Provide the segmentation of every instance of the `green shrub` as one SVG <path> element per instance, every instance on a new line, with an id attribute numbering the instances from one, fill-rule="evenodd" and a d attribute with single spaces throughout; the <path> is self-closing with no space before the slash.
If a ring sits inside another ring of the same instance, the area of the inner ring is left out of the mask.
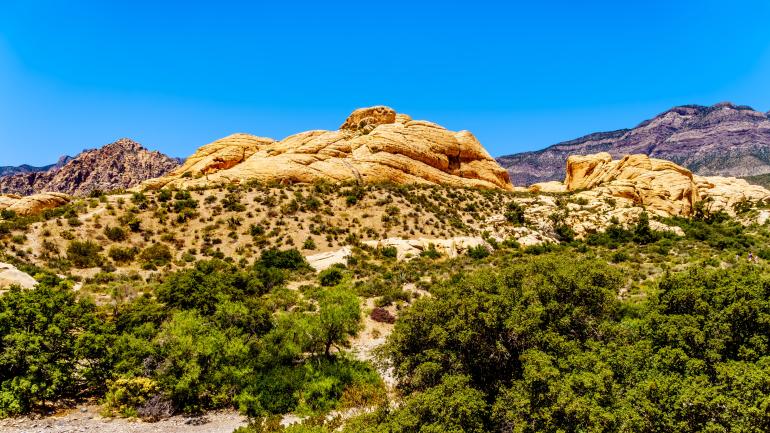
<path id="1" fill-rule="evenodd" d="M 137 247 L 123 247 L 116 245 L 114 245 L 109 248 L 108 255 L 115 263 L 128 263 L 132 262 L 135 258 L 138 252 Z"/>
<path id="2" fill-rule="evenodd" d="M 468 248 L 467 255 L 472 258 L 478 260 L 488 257 L 490 255 L 490 251 L 488 249 L 485 245 L 479 245 Z"/>
<path id="3" fill-rule="evenodd" d="M 173 260 L 173 256 L 170 250 L 165 244 L 155 243 L 142 251 L 139 257 L 143 264 L 154 267 L 161 267 L 166 265 Z"/>
<path id="4" fill-rule="evenodd" d="M 314 250 L 316 249 L 316 245 L 313 239 L 314 238 L 309 237 L 304 241 L 303 245 L 303 249 L 308 250 Z"/>
<path id="5" fill-rule="evenodd" d="M 65 285 L 52 286 L 42 282 L 34 289 L 12 288 L 0 298 L 0 417 L 20 415 L 40 407 L 46 403 L 74 397 L 101 389 L 106 377 L 106 354 L 111 344 L 109 329 L 103 318 L 97 315 L 95 305 L 85 300 L 77 300 L 73 291 Z"/>
<path id="6" fill-rule="evenodd" d="M 142 377 L 119 378 L 110 382 L 107 392 L 104 398 L 104 408 L 103 412 L 108 416 L 119 415 L 125 417 L 138 417 L 137 409 L 143 405 L 152 397 L 158 394 L 158 387 L 156 382 L 150 378 Z"/>
<path id="7" fill-rule="evenodd" d="M 262 252 L 259 260 L 259 264 L 267 268 L 273 268 L 291 270 L 296 270 L 309 268 L 309 266 L 300 252 L 294 248 L 286 250 L 281 250 L 274 248 Z"/>
<path id="8" fill-rule="evenodd" d="M 516 225 L 522 225 L 526 223 L 525 218 L 525 212 L 523 206 L 513 201 L 507 204 L 506 209 L 504 216 L 509 223 Z"/>
<path id="9" fill-rule="evenodd" d="M 88 268 L 100 266 L 102 262 L 102 259 L 99 253 L 101 251 L 101 247 L 93 241 L 80 241 L 74 240 L 69 243 L 67 250 L 67 258 L 76 268 Z"/>
<path id="10" fill-rule="evenodd" d="M 394 246 L 391 246 L 387 247 L 380 247 L 379 252 L 382 257 L 394 259 L 397 258 L 398 252 L 397 248 Z"/>
<path id="11" fill-rule="evenodd" d="M 324 287 L 330 287 L 338 285 L 342 280 L 344 276 L 343 272 L 339 268 L 335 267 L 332 267 L 320 272 L 318 278 L 320 284 Z"/>
<path id="12" fill-rule="evenodd" d="M 104 233 L 106 237 L 110 240 L 114 242 L 119 242 L 124 241 L 127 237 L 126 232 L 122 228 L 118 227 L 114 227 L 106 226 L 104 229 Z"/>

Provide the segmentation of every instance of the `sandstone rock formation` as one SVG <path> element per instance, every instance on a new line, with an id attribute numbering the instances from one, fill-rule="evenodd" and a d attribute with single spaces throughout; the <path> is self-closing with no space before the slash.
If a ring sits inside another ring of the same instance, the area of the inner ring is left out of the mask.
<path id="1" fill-rule="evenodd" d="M 522 153 L 498 158 L 498 162 L 509 171 L 513 183 L 527 185 L 539 182 L 563 179 L 566 159 L 572 155 L 585 155 L 608 151 L 616 160 L 630 154 L 646 154 L 652 157 L 671 161 L 686 168 L 699 175 L 744 176 L 770 173 L 770 116 L 745 106 L 722 103 L 711 106 L 690 105 L 675 107 L 633 128 L 592 134 L 573 140 L 557 144 L 539 151 Z"/>
<path id="2" fill-rule="evenodd" d="M 180 166 L 169 172 L 166 177 L 147 180 L 143 185 L 150 189 L 156 189 L 165 185 L 168 178 L 197 178 L 223 170 L 229 169 L 243 162 L 254 154 L 260 147 L 264 147 L 275 142 L 274 139 L 258 137 L 247 134 L 238 133 L 218 140 L 200 148 Z"/>
<path id="3" fill-rule="evenodd" d="M 443 255 L 449 258 L 453 258 L 465 252 L 470 248 L 479 246 L 483 246 L 491 250 L 491 246 L 481 237 L 474 237 L 463 236 L 446 239 L 436 239 L 420 238 L 414 239 L 390 238 L 379 240 L 373 240 L 363 241 L 362 244 L 375 248 L 390 247 L 395 247 L 397 252 L 397 259 L 402 260 L 419 256 L 421 252 L 428 250 L 431 246 Z"/>
<path id="4" fill-rule="evenodd" d="M 24 173 L 0 177 L 0 193 L 28 195 L 40 192 L 57 192 L 80 196 L 87 195 L 95 190 L 107 191 L 130 188 L 145 180 L 163 175 L 179 165 L 178 161 L 156 151 L 151 152 L 132 140 L 124 138 L 98 149 L 84 151 L 74 158 L 62 161 L 45 171 Z"/>
<path id="5" fill-rule="evenodd" d="M 538 193 L 563 193 L 568 191 L 564 183 L 559 181 L 549 181 L 547 182 L 537 183 L 530 186 L 526 191 L 537 194 Z"/>
<path id="6" fill-rule="evenodd" d="M 645 155 L 631 155 L 614 161 L 609 153 L 601 153 L 593 155 L 569 157 L 567 161 L 567 173 L 564 184 L 568 191 L 580 191 L 577 196 L 589 201 L 611 198 L 616 201 L 621 200 L 620 207 L 642 207 L 655 214 L 662 216 L 690 216 L 696 203 L 707 199 L 712 210 L 722 210 L 734 214 L 733 205 L 742 201 L 754 202 L 770 199 L 770 191 L 760 186 L 748 184 L 745 180 L 726 177 L 709 177 L 695 176 L 688 170 L 669 161 L 652 158 Z"/>
<path id="7" fill-rule="evenodd" d="M 24 216 L 35 215 L 47 210 L 56 208 L 64 205 L 70 202 L 71 198 L 69 195 L 60 193 L 41 193 L 22 197 L 15 195 L 0 195 L 0 210 L 7 210 L 12 211 L 18 215 Z"/>
<path id="8" fill-rule="evenodd" d="M 739 203 L 745 201 L 754 202 L 770 199 L 770 191 L 761 186 L 749 184 L 746 180 L 732 177 L 710 176 L 711 177 L 694 176 L 701 199 L 709 201 L 709 205 L 713 209 L 726 211 L 732 213 L 734 206 Z"/>
<path id="9" fill-rule="evenodd" d="M 569 157 L 567 161 L 567 175 L 564 183 L 568 191 L 583 190 L 591 190 L 595 193 L 628 200 L 636 206 L 641 206 L 661 215 L 689 215 L 695 203 L 699 200 L 698 189 L 690 171 L 668 161 L 651 158 L 645 155 L 629 155 L 620 160 L 613 160 L 609 153 L 600 153 L 595 155 Z"/>
<path id="10" fill-rule="evenodd" d="M 512 189 L 507 172 L 495 162 L 472 134 L 467 131 L 453 132 L 430 122 L 416 121 L 389 108 L 379 106 L 354 111 L 337 131 L 310 131 L 297 134 L 279 141 L 242 134 L 237 134 L 202 147 L 180 168 L 163 177 L 145 182 L 142 187 L 148 189 L 167 187 L 185 188 L 237 183 L 250 181 L 279 182 L 350 181 L 365 182 L 428 183 L 472 187 Z"/>

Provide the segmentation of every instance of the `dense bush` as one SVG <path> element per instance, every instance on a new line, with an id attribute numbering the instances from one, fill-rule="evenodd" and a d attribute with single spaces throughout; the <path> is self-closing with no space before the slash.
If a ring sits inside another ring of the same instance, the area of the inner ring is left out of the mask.
<path id="1" fill-rule="evenodd" d="M 107 226 L 104 230 L 104 235 L 110 240 L 116 242 L 124 241 L 127 237 L 125 230 L 119 227 L 113 227 Z"/>
<path id="2" fill-rule="evenodd" d="M 98 244 L 92 241 L 80 241 L 74 240 L 69 243 L 67 250 L 67 258 L 76 268 L 89 268 L 99 266 L 102 261 L 100 254 L 101 248 Z"/>
<path id="3" fill-rule="evenodd" d="M 100 389 L 105 380 L 108 359 L 105 355 L 109 347 L 110 338 L 109 327 L 98 314 L 94 304 L 84 300 L 78 300 L 67 285 L 50 285 L 42 283 L 33 289 L 14 288 L 0 297 L 0 417 L 22 414 L 58 399 L 77 396 Z"/>
<path id="4" fill-rule="evenodd" d="M 525 211 L 523 206 L 515 202 L 511 201 L 511 202 L 507 204 L 506 209 L 504 216 L 509 223 L 516 225 L 522 225 L 526 223 L 525 216 Z"/>
<path id="5" fill-rule="evenodd" d="M 119 263 L 128 263 L 133 261 L 139 251 L 134 247 L 123 247 L 116 245 L 112 245 L 108 251 L 108 255 L 114 262 Z"/>
<path id="6" fill-rule="evenodd" d="M 296 249 L 281 250 L 277 249 L 269 249 L 262 253 L 258 264 L 267 268 L 273 268 L 289 270 L 296 270 L 305 269 L 309 267 L 301 253 Z"/>
<path id="7" fill-rule="evenodd" d="M 478 245 L 473 247 L 468 248 L 467 253 L 468 256 L 474 259 L 479 260 L 487 257 L 491 254 L 485 245 Z"/>
<path id="8" fill-rule="evenodd" d="M 292 412 L 310 414 L 361 405 L 379 404 L 384 401 L 383 385 L 377 373 L 368 364 L 350 360 L 340 351 L 359 330 L 360 312 L 358 297 L 341 289 L 315 291 L 312 295 L 318 307 L 303 309 L 279 287 L 286 270 L 264 266 L 268 263 L 290 268 L 299 266 L 292 253 L 269 255 L 250 269 L 217 260 L 198 262 L 193 268 L 168 274 L 156 290 L 157 299 L 148 293 L 120 305 L 97 308 L 93 303 L 75 298 L 77 294 L 51 277 L 32 290 L 13 289 L 0 298 L 0 416 L 21 414 L 58 400 L 103 395 L 105 414 L 132 416 L 153 420 L 178 412 L 192 413 L 215 408 L 236 407 L 253 416 Z M 283 302 L 296 307 L 284 312 Z"/>
<path id="9" fill-rule="evenodd" d="M 172 261 L 173 256 L 170 250 L 165 244 L 155 243 L 142 251 L 139 257 L 146 267 L 151 267 L 151 268 L 164 266 Z"/>
<path id="10" fill-rule="evenodd" d="M 326 287 L 330 287 L 335 286 L 341 282 L 344 276 L 343 271 L 336 267 L 331 267 L 319 273 L 318 279 L 321 286 Z"/>
<path id="11" fill-rule="evenodd" d="M 701 269 L 666 276 L 660 281 L 658 293 L 643 310 L 623 309 L 615 294 L 622 280 L 617 272 L 602 262 L 568 259 L 563 255 L 536 257 L 500 270 L 485 270 L 453 279 L 432 289 L 436 296 L 419 300 L 401 316 L 386 348 L 407 398 L 398 408 L 368 419 L 364 431 L 420 431 L 424 425 L 434 425 L 434 431 L 488 431 L 545 432 L 582 431 L 630 432 L 645 431 L 676 432 L 717 431 L 768 431 L 770 419 L 765 409 L 770 385 L 770 291 L 770 281 L 754 268 L 744 267 L 706 271 Z M 457 417 L 444 417 L 441 408 L 452 405 L 440 397 L 462 394 L 462 419 L 477 420 L 472 426 L 456 427 Z M 443 388 L 448 380 L 455 380 L 451 393 Z"/>

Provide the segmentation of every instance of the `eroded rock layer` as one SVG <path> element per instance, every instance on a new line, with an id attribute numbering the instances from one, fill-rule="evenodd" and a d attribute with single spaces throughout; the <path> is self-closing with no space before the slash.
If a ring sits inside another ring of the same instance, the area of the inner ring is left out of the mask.
<path id="1" fill-rule="evenodd" d="M 366 182 L 426 183 L 487 188 L 512 189 L 507 172 L 490 156 L 473 135 L 467 131 L 453 132 L 431 122 L 416 121 L 387 107 L 378 106 L 354 111 L 337 131 L 314 130 L 296 134 L 279 141 L 242 134 L 235 134 L 202 147 L 183 165 L 166 176 L 145 182 L 142 187 L 149 189 L 168 187 L 186 188 L 238 183 L 250 181 L 277 182 L 351 181 Z"/>
<path id="2" fill-rule="evenodd" d="M 695 176 L 688 170 L 669 161 L 652 158 L 642 154 L 630 155 L 618 160 L 613 160 L 609 152 L 583 156 L 572 155 L 567 160 L 567 173 L 564 184 L 567 191 L 577 191 L 578 195 L 588 200 L 612 199 L 621 201 L 621 207 L 641 207 L 661 216 L 690 216 L 697 202 L 706 200 L 712 210 L 722 210 L 733 214 L 735 204 L 744 201 L 756 202 L 770 199 L 770 192 L 762 187 L 748 184 L 745 180 L 729 177 L 714 177 Z"/>
<path id="3" fill-rule="evenodd" d="M 41 193 L 23 197 L 14 195 L 0 195 L 0 210 L 7 210 L 12 211 L 18 215 L 26 216 L 39 214 L 47 210 L 56 208 L 65 205 L 70 202 L 71 198 L 68 194 L 49 192 L 51 193 Z"/>

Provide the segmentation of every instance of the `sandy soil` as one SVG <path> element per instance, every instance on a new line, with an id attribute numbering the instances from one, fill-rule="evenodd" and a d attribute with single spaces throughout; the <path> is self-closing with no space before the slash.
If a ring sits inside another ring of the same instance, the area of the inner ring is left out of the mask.
<path id="1" fill-rule="evenodd" d="M 149 423 L 119 418 L 105 418 L 99 415 L 99 407 L 94 405 L 83 405 L 63 413 L 45 417 L 23 417 L 0 420 L 0 432 L 7 433 L 112 433 L 152 433 L 156 432 L 171 433 L 231 433 L 234 429 L 247 424 L 247 420 L 236 412 L 213 412 L 201 417 L 189 417 L 177 416 L 154 423 Z"/>

